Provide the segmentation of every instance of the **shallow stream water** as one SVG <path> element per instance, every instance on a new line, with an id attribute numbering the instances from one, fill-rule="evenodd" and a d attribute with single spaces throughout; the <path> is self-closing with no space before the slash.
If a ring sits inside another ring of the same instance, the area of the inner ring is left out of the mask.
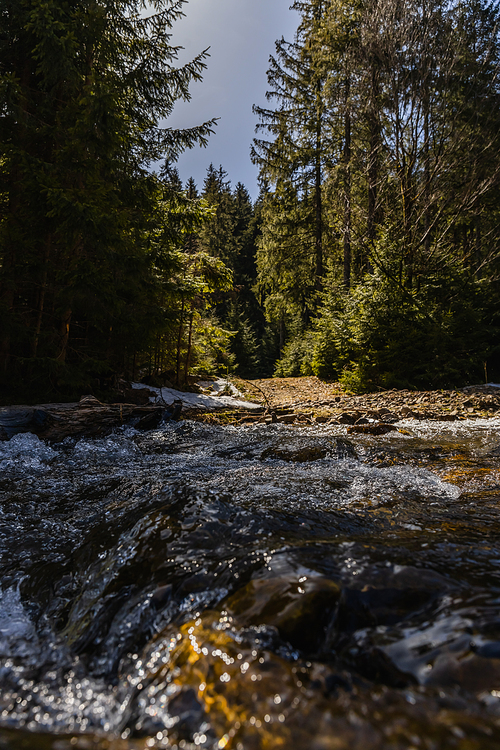
<path id="1" fill-rule="evenodd" d="M 500 740 L 500 419 L 453 422 L 407 422 L 385 437 L 347 436 L 343 426 L 296 428 L 291 426 L 215 427 L 185 420 L 146 434 L 127 428 L 106 438 L 70 440 L 50 446 L 27 433 L 0 444 L 0 750 L 141 750 L 145 748 L 259 750 L 427 749 L 498 750 Z"/>

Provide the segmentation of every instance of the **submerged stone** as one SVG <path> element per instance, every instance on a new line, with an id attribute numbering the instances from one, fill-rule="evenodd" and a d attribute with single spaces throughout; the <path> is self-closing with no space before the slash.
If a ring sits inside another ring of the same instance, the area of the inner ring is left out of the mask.
<path id="1" fill-rule="evenodd" d="M 330 580 L 318 577 L 302 579 L 287 576 L 268 579 L 254 579 L 228 599 L 225 606 L 228 612 L 244 625 L 266 625 L 275 627 L 282 638 L 296 648 L 307 653 L 313 653 L 324 647 L 327 628 L 340 599 L 341 590 L 337 584 Z"/>
<path id="2" fill-rule="evenodd" d="M 386 434 L 398 430 L 394 425 L 383 422 L 377 422 L 375 423 L 363 423 L 359 424 L 357 423 L 346 428 L 348 433 L 357 433 L 373 435 L 377 436 Z"/>
<path id="3" fill-rule="evenodd" d="M 262 460 L 269 458 L 286 461 L 299 463 L 315 461 L 325 458 L 327 454 L 327 450 L 317 447 L 304 447 L 296 449 L 275 448 L 269 448 L 262 452 L 261 457 Z"/>

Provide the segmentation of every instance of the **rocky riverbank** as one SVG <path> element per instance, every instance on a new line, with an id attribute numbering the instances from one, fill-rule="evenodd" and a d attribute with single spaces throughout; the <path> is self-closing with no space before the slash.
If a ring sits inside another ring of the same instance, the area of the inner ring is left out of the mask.
<path id="1" fill-rule="evenodd" d="M 461 389 L 430 391 L 393 390 L 360 395 L 347 394 L 338 383 L 326 383 L 315 377 L 268 379 L 247 381 L 233 377 L 232 382 L 246 398 L 262 405 L 265 413 L 240 416 L 240 420 L 277 422 L 301 424 L 326 423 L 360 426 L 376 423 L 391 425 L 403 419 L 452 421 L 469 418 L 496 416 L 500 409 L 500 387 L 489 385 L 469 386 Z M 209 417 L 220 421 L 224 419 L 223 412 Z"/>
<path id="2" fill-rule="evenodd" d="M 97 436 L 107 434 L 120 425 L 129 424 L 141 430 L 153 429 L 166 419 L 193 419 L 214 424 L 278 423 L 300 425 L 323 424 L 347 425 L 347 431 L 380 435 L 395 429 L 395 424 L 402 419 L 451 421 L 496 416 L 500 411 L 500 388 L 492 385 L 469 386 L 463 389 L 432 391 L 395 390 L 359 395 L 347 394 L 338 383 L 326 383 L 315 377 L 248 380 L 236 378 L 226 381 L 203 382 L 199 393 L 183 392 L 165 388 L 148 388 L 137 384 L 124 395 L 124 403 L 105 404 L 90 396 L 84 396 L 77 404 L 47 404 L 39 406 L 16 406 L 0 408 L 0 440 L 6 440 L 21 432 L 31 432 L 42 438 L 57 442 L 69 436 Z"/>

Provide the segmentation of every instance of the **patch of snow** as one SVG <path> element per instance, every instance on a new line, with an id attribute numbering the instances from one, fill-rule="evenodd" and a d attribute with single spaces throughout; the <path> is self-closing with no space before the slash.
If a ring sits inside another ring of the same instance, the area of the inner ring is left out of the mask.
<path id="1" fill-rule="evenodd" d="M 169 405 L 176 401 L 181 401 L 183 406 L 199 408 L 209 410 L 219 409 L 225 407 L 233 408 L 260 409 L 261 405 L 239 399 L 232 396 L 221 396 L 205 394 L 200 394 L 180 391 L 170 388 L 159 388 L 139 383 L 131 383 L 132 388 L 137 389 L 147 388 L 156 395 L 149 398 L 151 403 L 165 404 Z M 222 379 L 217 379 L 225 385 L 226 381 Z M 224 385 L 219 389 L 224 391 Z"/>
<path id="2" fill-rule="evenodd" d="M 221 395 L 229 395 L 235 397 L 242 397 L 242 393 L 228 380 L 224 378 L 215 378 L 211 380 L 199 381 L 196 385 L 209 395 L 213 395 L 217 396 Z"/>

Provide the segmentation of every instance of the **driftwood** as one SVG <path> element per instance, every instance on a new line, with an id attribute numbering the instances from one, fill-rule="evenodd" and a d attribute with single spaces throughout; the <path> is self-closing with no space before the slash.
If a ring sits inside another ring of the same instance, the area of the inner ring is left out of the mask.
<path id="1" fill-rule="evenodd" d="M 69 436 L 97 436 L 109 434 L 113 428 L 126 424 L 132 425 L 138 429 L 154 429 L 165 418 L 179 419 L 180 405 L 176 404 L 169 406 L 126 404 L 104 404 L 91 396 L 84 396 L 79 403 L 53 404 L 34 406 L 12 406 L 0 408 L 0 440 L 7 440 L 18 433 L 31 432 L 43 439 L 58 442 Z"/>

